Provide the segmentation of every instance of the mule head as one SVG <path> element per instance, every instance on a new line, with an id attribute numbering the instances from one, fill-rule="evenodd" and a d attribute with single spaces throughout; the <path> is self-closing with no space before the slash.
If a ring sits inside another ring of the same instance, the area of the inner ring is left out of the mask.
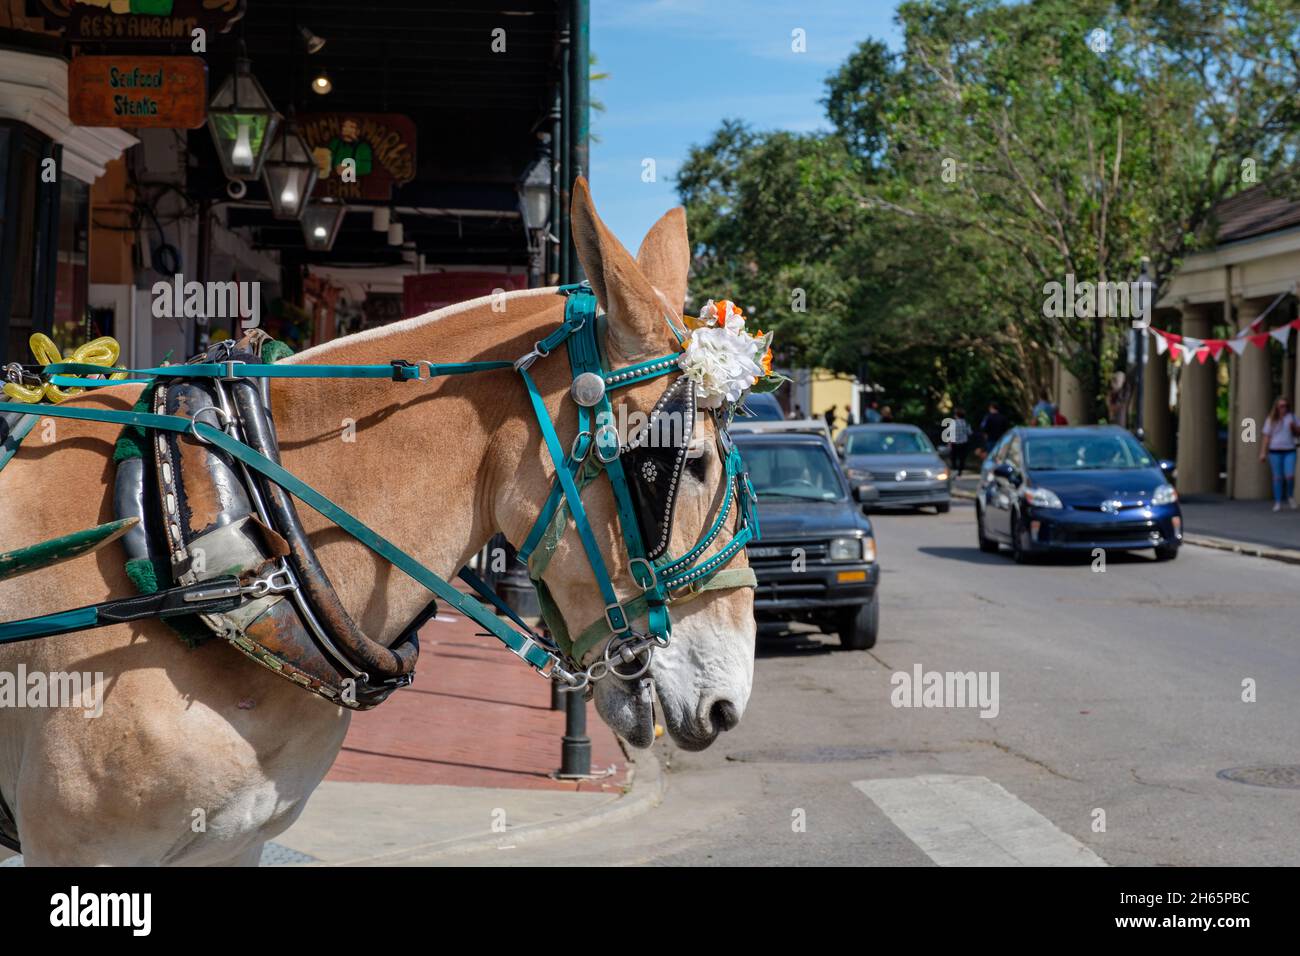
<path id="1" fill-rule="evenodd" d="M 673 327 L 681 328 L 690 257 L 684 209 L 671 210 L 649 231 L 635 260 L 597 217 L 586 183 L 578 179 L 571 209 L 576 250 L 606 318 L 605 346 L 609 368 L 633 365 L 679 350 Z M 649 676 L 659 699 L 666 727 L 679 746 L 700 750 L 739 722 L 752 687 L 755 635 L 752 591 L 748 588 L 708 591 L 670 606 L 672 626 L 670 644 L 655 651 Z M 695 409 L 691 398 L 689 417 L 688 452 L 678 480 L 666 554 L 681 557 L 702 539 L 722 510 L 728 479 L 714 415 Z M 576 534 L 570 530 L 544 576 L 572 634 L 603 615 L 604 608 Z M 594 683 L 597 711 L 616 732 L 635 746 L 648 747 L 654 740 L 654 714 L 650 679 L 622 680 L 612 674 Z M 583 497 L 621 601 L 628 601 L 641 592 L 632 577 L 609 481 L 602 476 L 585 490 Z M 622 443 L 640 422 L 646 422 L 659 399 L 682 377 L 678 373 L 610 393 Z M 725 546 L 737 525 L 737 508 L 733 506 L 720 532 L 703 553 L 701 561 Z M 587 666 L 604 651 L 604 639 L 580 662 Z M 743 550 L 728 565 L 733 568 L 745 566 Z M 645 631 L 645 617 L 633 623 L 634 631 Z"/>

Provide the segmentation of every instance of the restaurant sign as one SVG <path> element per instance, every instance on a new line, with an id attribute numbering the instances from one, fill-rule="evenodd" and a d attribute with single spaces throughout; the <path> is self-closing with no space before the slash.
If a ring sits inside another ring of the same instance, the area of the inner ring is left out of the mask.
<path id="1" fill-rule="evenodd" d="M 77 126 L 98 127 L 148 127 L 191 129 L 202 127 L 206 116 L 207 95 L 206 66 L 202 58 L 191 56 L 145 56 L 125 54 L 121 56 L 74 56 L 69 69 L 69 117 Z"/>
<path id="2" fill-rule="evenodd" d="M 63 30 L 65 41 L 128 42 L 170 42 L 191 39 L 194 30 L 200 28 L 213 33 L 224 33 L 245 14 L 246 0 L 27 0 L 27 16 L 41 17 L 49 30 Z"/>
<path id="3" fill-rule="evenodd" d="M 405 115 L 392 113 L 317 113 L 298 115 L 298 128 L 315 157 L 321 171 L 314 195 L 336 198 L 385 201 L 391 199 L 394 186 L 410 182 L 415 176 L 416 127 L 413 121 Z"/>

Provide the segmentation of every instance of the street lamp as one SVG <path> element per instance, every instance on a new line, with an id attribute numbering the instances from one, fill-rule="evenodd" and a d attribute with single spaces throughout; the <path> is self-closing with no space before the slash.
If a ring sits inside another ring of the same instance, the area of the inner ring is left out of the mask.
<path id="1" fill-rule="evenodd" d="M 536 157 L 519 183 L 520 209 L 530 248 L 530 287 L 541 286 L 541 275 L 544 268 L 545 238 L 548 232 L 552 198 L 552 164 L 549 148 L 550 135 L 542 132 L 538 137 L 539 143 Z"/>
<path id="2" fill-rule="evenodd" d="M 297 131 L 291 118 L 279 131 L 263 165 L 263 179 L 269 195 L 273 218 L 285 220 L 299 220 L 319 176 L 319 168 L 307 145 Z"/>
<path id="3" fill-rule="evenodd" d="M 326 252 L 332 248 L 346 214 L 346 206 L 342 201 L 332 197 L 327 197 L 308 202 L 303 212 L 301 222 L 306 246 L 309 251 Z"/>
<path id="4" fill-rule="evenodd" d="M 208 124 L 224 172 L 229 180 L 251 181 L 259 178 L 265 158 L 281 119 L 261 85 L 252 74 L 250 61 L 242 54 L 236 61 L 235 70 L 220 87 L 209 105 Z"/>

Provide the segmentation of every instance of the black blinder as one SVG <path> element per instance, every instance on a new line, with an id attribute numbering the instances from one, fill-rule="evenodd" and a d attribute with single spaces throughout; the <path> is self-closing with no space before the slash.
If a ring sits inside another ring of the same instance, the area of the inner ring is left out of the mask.
<path id="1" fill-rule="evenodd" d="M 665 553 L 669 544 L 673 517 L 684 465 L 695 427 L 696 407 L 695 383 L 681 376 L 669 385 L 654 407 L 646 426 L 629 441 L 621 456 L 632 502 L 649 559 L 653 561 Z"/>

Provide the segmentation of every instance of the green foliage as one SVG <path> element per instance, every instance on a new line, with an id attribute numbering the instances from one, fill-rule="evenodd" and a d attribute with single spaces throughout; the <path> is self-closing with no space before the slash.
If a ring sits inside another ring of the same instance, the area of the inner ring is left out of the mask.
<path id="1" fill-rule="evenodd" d="M 678 179 L 697 246 L 692 289 L 737 300 L 766 329 L 775 329 L 780 362 L 857 372 L 864 361 L 893 404 L 932 410 L 999 397 L 1026 412 L 1057 359 L 1078 376 L 1093 415 L 1104 411 L 1105 383 L 1121 363 L 1128 320 L 1055 318 L 1043 315 L 1047 281 L 1132 282 L 1145 255 L 1163 288 L 1184 256 L 1213 242 L 1213 205 L 1243 187 L 1243 161 L 1251 160 L 1259 181 L 1284 194 L 1295 190 L 1300 111 L 1300 3 L 1278 0 L 1208 4 L 1189 0 L 1038 0 L 1010 5 L 992 0 L 914 0 L 899 7 L 905 48 L 896 56 L 876 41 L 866 41 L 828 79 L 825 106 L 834 131 L 809 135 L 754 131 L 735 119 L 724 122 L 711 141 L 693 150 Z M 1105 49 L 1094 49 L 1090 34 L 1105 29 Z"/>

